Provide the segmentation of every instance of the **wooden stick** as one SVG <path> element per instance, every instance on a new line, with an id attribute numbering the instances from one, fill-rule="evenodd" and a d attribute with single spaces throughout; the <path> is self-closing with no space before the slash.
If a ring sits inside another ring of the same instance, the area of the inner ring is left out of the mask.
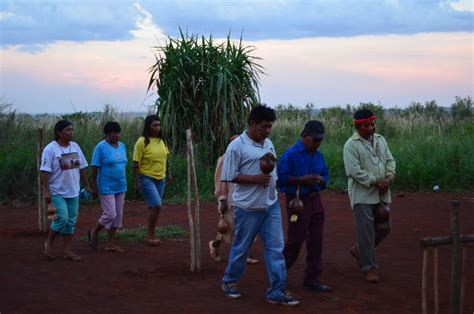
<path id="1" fill-rule="evenodd" d="M 38 223 L 39 231 L 44 232 L 46 231 L 46 220 L 45 205 L 43 195 L 43 190 L 41 178 L 41 170 L 40 172 L 42 152 L 44 144 L 44 133 L 42 128 L 38 129 L 37 157 L 37 193 L 38 219 Z"/>
<path id="2" fill-rule="evenodd" d="M 440 237 L 427 237 L 420 240 L 420 245 L 425 248 L 428 247 L 432 246 L 447 245 L 452 244 L 452 236 L 444 236 Z M 461 243 L 465 243 L 474 242 L 474 234 L 469 234 L 471 235 L 461 235 L 459 236 L 459 240 Z"/>
<path id="3" fill-rule="evenodd" d="M 434 285 L 434 300 L 435 314 L 439 314 L 439 295 L 438 276 L 438 250 L 435 246 L 434 251 L 433 259 L 434 279 L 433 277 Z"/>
<path id="4" fill-rule="evenodd" d="M 195 195 L 195 201 L 194 222 L 195 244 L 195 260 L 196 272 L 201 272 L 201 249 L 200 226 L 200 213 L 199 192 L 199 188 L 198 190 L 196 171 L 194 157 L 193 144 L 192 146 L 191 130 L 189 130 L 189 136 L 191 144 L 190 146 L 191 168 L 191 174 Z"/>
<path id="5" fill-rule="evenodd" d="M 427 284 L 426 279 L 428 254 L 428 250 L 426 247 L 423 252 L 423 256 L 422 273 L 422 314 L 427 314 L 427 290 L 426 288 Z"/>
<path id="6" fill-rule="evenodd" d="M 460 279 L 461 271 L 460 267 L 461 265 L 460 253 L 461 247 L 459 229 L 459 201 L 454 200 L 450 202 L 452 206 L 451 215 L 452 246 L 451 285 L 450 312 L 452 314 L 460 314 L 460 297 L 461 283 Z"/>
<path id="7" fill-rule="evenodd" d="M 191 259 L 191 263 L 190 268 L 191 272 L 195 272 L 195 235 L 193 218 L 192 211 L 192 202 L 191 185 L 192 187 L 191 178 L 192 174 L 191 167 L 191 160 L 190 145 L 192 149 L 192 146 L 190 134 L 191 131 L 188 128 L 186 131 L 187 153 L 187 212 L 189 224 L 190 232 L 190 237 Z"/>
<path id="8" fill-rule="evenodd" d="M 461 286 L 460 306 L 460 313 L 463 313 L 464 305 L 465 282 L 466 271 L 467 265 L 467 248 L 463 248 L 462 251 L 462 267 Z"/>

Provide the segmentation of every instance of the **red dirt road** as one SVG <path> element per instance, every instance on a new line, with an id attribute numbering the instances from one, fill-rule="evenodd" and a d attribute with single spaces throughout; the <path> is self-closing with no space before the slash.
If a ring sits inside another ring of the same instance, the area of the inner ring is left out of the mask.
<path id="1" fill-rule="evenodd" d="M 347 195 L 328 192 L 323 195 L 327 215 L 325 232 L 324 271 L 321 280 L 332 286 L 334 291 L 330 293 L 317 293 L 304 290 L 301 286 L 306 254 L 304 246 L 297 262 L 289 271 L 288 289 L 301 300 L 300 307 L 291 309 L 267 303 L 264 296 L 268 284 L 264 263 L 248 266 L 240 286 L 243 296 L 242 300 L 227 300 L 220 289 L 220 282 L 227 262 L 228 246 L 223 244 L 223 262 L 215 264 L 209 256 L 207 242 L 215 236 L 217 214 L 213 203 L 201 203 L 202 271 L 198 275 L 189 272 L 189 236 L 181 241 L 166 240 L 160 247 L 154 248 L 139 244 L 123 244 L 124 254 L 90 250 L 86 242 L 75 239 L 75 251 L 85 258 L 81 263 L 61 260 L 47 261 L 42 254 L 42 245 L 45 235 L 37 231 L 37 214 L 34 206 L 15 208 L 0 206 L 0 313 L 7 313 L 198 313 L 317 313 L 421 313 L 421 281 L 422 251 L 418 240 L 424 237 L 450 235 L 450 199 L 458 199 L 465 202 L 461 205 L 461 234 L 474 234 L 474 193 L 425 193 L 405 194 L 402 198 L 395 195 L 393 206 L 393 231 L 377 250 L 377 260 L 380 268 L 381 280 L 379 284 L 367 284 L 348 251 L 354 241 L 355 229 Z M 449 313 L 450 262 L 451 252 L 448 246 L 440 248 L 440 313 Z M 474 313 L 474 244 L 468 247 L 464 308 L 464 313 Z M 188 230 L 186 204 L 164 206 L 158 225 L 178 224 Z M 95 224 L 100 213 L 99 205 L 81 206 L 76 234 L 81 237 Z M 124 224 L 127 229 L 145 224 L 146 206 L 142 203 L 126 204 Z M 432 266 L 430 261 L 429 311 L 433 313 Z M 262 243 L 258 240 L 251 252 L 262 261 Z M 56 239 L 57 256 L 62 246 L 62 240 Z"/>

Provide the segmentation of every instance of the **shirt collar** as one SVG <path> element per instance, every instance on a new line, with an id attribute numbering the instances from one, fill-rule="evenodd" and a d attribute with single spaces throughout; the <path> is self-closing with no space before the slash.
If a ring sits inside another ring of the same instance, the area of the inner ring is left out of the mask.
<path id="1" fill-rule="evenodd" d="M 363 139 L 359 134 L 357 131 L 355 131 L 351 138 L 351 139 L 356 140 L 363 140 Z M 376 138 L 380 137 L 380 135 L 376 133 L 373 134 L 374 138 Z"/>
<path id="2" fill-rule="evenodd" d="M 302 143 L 300 139 L 298 139 L 295 145 L 297 150 L 299 151 L 297 152 L 301 152 L 306 150 L 306 148 L 303 143 Z"/>
<path id="3" fill-rule="evenodd" d="M 246 129 L 240 136 L 240 137 L 245 145 L 246 144 L 253 145 L 253 146 L 265 148 L 266 146 L 267 139 L 266 138 L 262 144 L 256 142 L 248 136 L 247 131 Z"/>

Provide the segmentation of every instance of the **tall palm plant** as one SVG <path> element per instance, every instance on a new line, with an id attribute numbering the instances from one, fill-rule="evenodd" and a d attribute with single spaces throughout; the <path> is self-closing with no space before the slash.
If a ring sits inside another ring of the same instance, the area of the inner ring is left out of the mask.
<path id="1" fill-rule="evenodd" d="M 263 68 L 255 62 L 260 58 L 251 55 L 255 48 L 243 45 L 242 38 L 235 44 L 228 35 L 224 42 L 216 44 L 210 35 L 208 39 L 203 36 L 183 34 L 180 29 L 180 38 L 169 38 L 164 46 L 154 47 L 157 51 L 156 62 L 150 69 L 151 74 L 148 89 L 155 86 L 159 97 L 156 102 L 157 110 L 162 120 L 163 132 L 169 140 L 173 151 L 185 151 L 185 128 L 192 128 L 194 141 L 199 144 L 200 152 L 215 160 L 219 153 L 223 152 L 231 135 L 241 132 L 245 126 L 246 119 L 249 111 L 259 100 L 259 75 L 263 73 Z"/>

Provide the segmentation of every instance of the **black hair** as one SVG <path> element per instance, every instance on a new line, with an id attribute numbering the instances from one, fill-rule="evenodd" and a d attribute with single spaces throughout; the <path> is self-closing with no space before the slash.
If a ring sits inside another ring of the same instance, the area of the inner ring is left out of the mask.
<path id="1" fill-rule="evenodd" d="M 103 129 L 104 136 L 105 135 L 107 135 L 113 132 L 121 132 L 121 128 L 118 122 L 112 121 L 110 121 L 106 123 Z"/>
<path id="2" fill-rule="evenodd" d="M 253 121 L 257 124 L 259 124 L 265 121 L 268 122 L 274 122 L 276 119 L 276 115 L 274 109 L 270 108 L 265 105 L 256 105 L 251 111 L 248 117 L 248 124 L 250 125 L 252 120 Z"/>
<path id="3" fill-rule="evenodd" d="M 58 133 L 65 129 L 67 127 L 73 124 L 70 121 L 66 120 L 60 120 L 55 124 L 54 131 L 54 136 L 55 140 L 58 140 L 59 136 Z"/>
<path id="4" fill-rule="evenodd" d="M 374 115 L 372 111 L 368 109 L 359 109 L 361 110 L 357 110 L 354 114 L 354 119 L 357 120 L 369 118 L 373 116 Z"/>
<path id="5" fill-rule="evenodd" d="M 371 117 L 374 115 L 372 111 L 368 109 L 365 108 L 357 110 L 354 114 L 354 120 L 366 119 Z M 358 129 L 360 128 L 361 124 L 359 123 L 355 123 L 355 128 Z"/>
<path id="6" fill-rule="evenodd" d="M 146 146 L 150 143 L 149 137 L 150 139 L 150 130 L 151 124 L 155 121 L 159 121 L 161 122 L 158 116 L 156 115 L 149 115 L 145 118 L 145 122 L 143 130 L 142 135 L 145 139 L 144 143 L 146 148 Z M 158 135 L 158 138 L 162 139 L 162 129 L 160 129 L 160 131 Z"/>

